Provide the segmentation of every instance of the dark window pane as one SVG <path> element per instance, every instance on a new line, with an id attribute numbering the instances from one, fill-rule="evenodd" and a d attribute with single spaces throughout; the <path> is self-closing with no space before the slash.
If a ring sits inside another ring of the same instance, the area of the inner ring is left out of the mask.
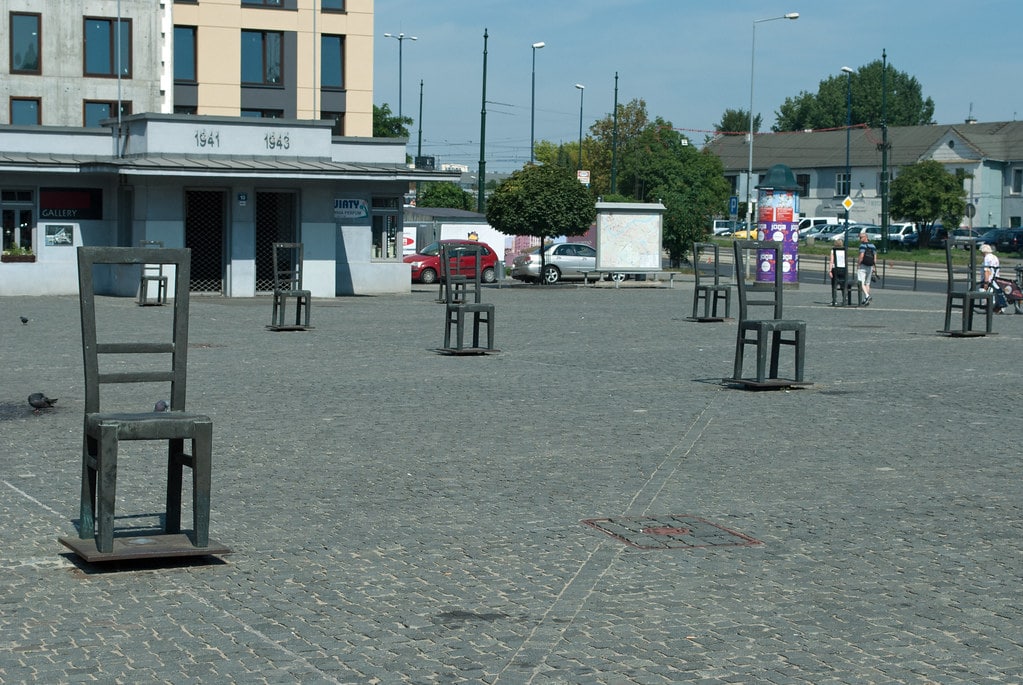
<path id="1" fill-rule="evenodd" d="M 87 19 L 85 23 L 85 74 L 91 74 L 108 75 L 112 74 L 113 57 L 112 53 L 111 22 L 105 20 Z"/>
<path id="2" fill-rule="evenodd" d="M 195 47 L 196 31 L 195 27 L 177 26 L 174 29 L 174 80 L 194 82 L 196 78 L 196 52 Z"/>
<path id="3" fill-rule="evenodd" d="M 11 72 L 39 73 L 40 69 L 40 19 L 38 14 L 22 14 L 12 13 L 10 18 L 11 52 Z"/>
<path id="4" fill-rule="evenodd" d="M 341 88 L 344 84 L 343 77 L 343 40 L 341 36 L 331 35 L 322 35 L 321 40 L 321 87 Z"/>
<path id="5" fill-rule="evenodd" d="M 344 11 L 345 7 L 345 3 L 344 0 L 321 0 L 321 6 L 323 10 L 338 11 Z"/>
<path id="6" fill-rule="evenodd" d="M 266 61 L 265 78 L 265 82 L 269 84 L 280 84 L 282 72 L 282 35 L 279 33 L 271 32 L 265 34 L 265 57 Z"/>
<path id="7" fill-rule="evenodd" d="M 41 123 L 40 118 L 40 108 L 38 99 L 11 99 L 11 124 L 16 125 L 37 125 Z"/>

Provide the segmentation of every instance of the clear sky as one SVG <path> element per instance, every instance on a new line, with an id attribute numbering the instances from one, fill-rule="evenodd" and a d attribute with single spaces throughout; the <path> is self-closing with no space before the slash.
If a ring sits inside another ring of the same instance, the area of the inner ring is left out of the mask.
<path id="1" fill-rule="evenodd" d="M 641 97 L 651 117 L 661 116 L 701 145 L 726 108 L 749 109 L 754 21 L 799 12 L 799 19 L 757 22 L 754 71 L 754 111 L 764 118 L 763 130 L 769 130 L 782 101 L 803 91 L 816 92 L 819 81 L 879 59 L 886 49 L 889 66 L 918 78 L 924 96 L 933 98 L 937 124 L 960 124 L 971 114 L 983 123 L 1023 118 L 1023 0 L 857 0 L 498 0 L 375 0 L 374 103 L 398 111 L 399 44 L 401 49 L 402 113 L 416 119 L 410 131 L 409 152 L 416 155 L 421 128 L 422 154 L 436 156 L 438 163 L 463 163 L 476 170 L 480 156 L 484 31 L 488 30 L 486 89 L 486 171 L 512 171 L 529 160 L 533 43 L 543 41 L 546 47 L 536 50 L 535 138 L 568 143 L 578 140 L 581 85 L 584 136 L 592 122 L 612 113 L 616 71 L 620 105 Z M 384 33 L 416 35 L 417 41 L 384 38 Z M 420 80 L 422 85 L 422 118 L 420 122 Z"/>

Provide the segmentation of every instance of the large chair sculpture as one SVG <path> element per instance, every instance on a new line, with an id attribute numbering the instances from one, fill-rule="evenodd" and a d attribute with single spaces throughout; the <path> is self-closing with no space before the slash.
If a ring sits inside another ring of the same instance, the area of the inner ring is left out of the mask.
<path id="1" fill-rule="evenodd" d="M 273 243 L 273 263 L 274 279 L 272 321 L 268 328 L 275 331 L 288 330 L 307 330 L 311 328 L 310 323 L 311 291 L 303 289 L 304 252 L 303 243 Z M 293 325 L 286 322 L 286 306 L 289 299 L 293 299 L 295 303 L 295 317 Z"/>
<path id="2" fill-rule="evenodd" d="M 446 273 L 445 302 L 445 321 L 444 342 L 441 351 L 450 354 L 482 354 L 494 351 L 495 308 L 493 304 L 482 302 L 481 274 L 483 253 L 482 247 L 462 245 L 452 246 L 443 245 L 441 252 L 442 270 Z M 471 316 L 471 346 L 466 345 L 466 330 Z M 486 344 L 481 346 L 481 329 L 486 326 Z M 455 338 L 452 344 L 452 330 Z"/>
<path id="3" fill-rule="evenodd" d="M 168 278 L 163 272 L 163 264 L 144 264 L 142 268 L 138 299 L 139 306 L 158 305 L 164 305 L 167 301 Z M 162 248 L 164 244 L 160 241 L 144 240 L 140 242 L 140 247 L 147 248 Z M 155 300 L 150 300 L 149 296 L 150 284 L 154 285 L 156 289 Z"/>
<path id="4" fill-rule="evenodd" d="M 739 314 L 733 376 L 725 381 L 755 388 L 785 387 L 804 384 L 804 371 L 806 324 L 803 320 L 783 319 L 783 264 L 782 242 L 736 240 L 734 244 L 734 263 L 739 305 Z M 790 379 L 779 378 L 779 353 L 782 346 L 794 347 L 794 377 Z M 748 345 L 754 347 L 756 354 L 756 372 L 752 378 L 743 378 L 744 349 Z M 773 281 L 751 282 L 750 270 L 761 271 L 769 259 L 774 274 Z M 764 315 L 758 318 L 753 317 L 753 310 L 763 311 Z"/>
<path id="5" fill-rule="evenodd" d="M 693 252 L 695 285 L 691 320 L 703 322 L 715 322 L 730 317 L 731 301 L 731 285 L 722 281 L 718 244 L 698 242 L 693 244 Z M 719 313 L 719 302 L 724 304 L 722 317 Z M 701 301 L 703 312 L 699 313 Z"/>
<path id="6" fill-rule="evenodd" d="M 994 304 L 994 290 L 981 290 L 978 284 L 977 244 L 972 241 L 965 246 L 967 265 L 957 265 L 953 263 L 952 240 L 947 240 L 946 245 L 947 287 L 944 328 L 940 333 L 955 337 L 970 337 L 987 335 L 992 332 Z M 975 312 L 982 312 L 985 317 L 985 327 L 983 331 L 973 329 Z M 961 326 L 957 329 L 951 329 L 952 313 L 955 309 L 961 310 Z"/>
<path id="7" fill-rule="evenodd" d="M 850 262 L 847 247 L 832 247 L 832 257 L 831 262 L 836 270 L 840 272 L 838 276 L 831 278 L 831 301 L 833 306 L 852 306 L 853 291 L 857 293 L 858 300 L 857 304 L 862 306 L 864 295 L 857 279 L 857 267 L 855 261 Z"/>
<path id="8" fill-rule="evenodd" d="M 185 412 L 187 373 L 190 249 L 152 248 L 79 247 L 78 258 L 85 387 L 79 538 L 61 538 L 61 542 L 89 561 L 133 558 L 207 555 L 231 551 L 209 540 L 212 440 L 212 421 L 207 415 Z M 120 442 L 150 440 L 167 441 L 166 509 L 162 534 L 151 536 L 115 536 L 115 510 Z M 109 305 L 97 316 L 96 281 L 112 271 L 102 266 L 111 264 L 113 269 L 156 263 L 173 269 L 174 285 L 173 314 L 137 322 L 125 322 L 123 309 L 112 319 Z M 190 537 L 181 532 L 183 467 L 192 469 L 192 532 Z M 140 412 L 139 403 L 152 401 L 152 397 L 170 397 L 167 409 L 149 404 Z M 126 384 L 147 384 L 132 393 Z"/>

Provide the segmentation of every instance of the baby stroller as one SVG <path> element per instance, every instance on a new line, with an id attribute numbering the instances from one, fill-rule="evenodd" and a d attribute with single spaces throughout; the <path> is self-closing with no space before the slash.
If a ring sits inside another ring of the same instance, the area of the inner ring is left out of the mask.
<path id="1" fill-rule="evenodd" d="M 1007 278 L 997 276 L 993 279 L 994 301 L 996 311 L 1003 311 L 1011 304 L 1014 308 L 1015 314 L 1023 314 L 1023 290 L 1019 284 L 1014 280 Z"/>

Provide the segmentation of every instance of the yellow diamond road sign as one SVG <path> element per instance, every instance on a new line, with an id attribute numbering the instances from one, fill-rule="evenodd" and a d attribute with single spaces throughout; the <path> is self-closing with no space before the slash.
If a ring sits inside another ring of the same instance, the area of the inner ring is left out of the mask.
<path id="1" fill-rule="evenodd" d="M 842 202 L 843 207 L 847 210 L 847 211 L 851 209 L 854 203 L 851 198 L 847 196 Z"/>

